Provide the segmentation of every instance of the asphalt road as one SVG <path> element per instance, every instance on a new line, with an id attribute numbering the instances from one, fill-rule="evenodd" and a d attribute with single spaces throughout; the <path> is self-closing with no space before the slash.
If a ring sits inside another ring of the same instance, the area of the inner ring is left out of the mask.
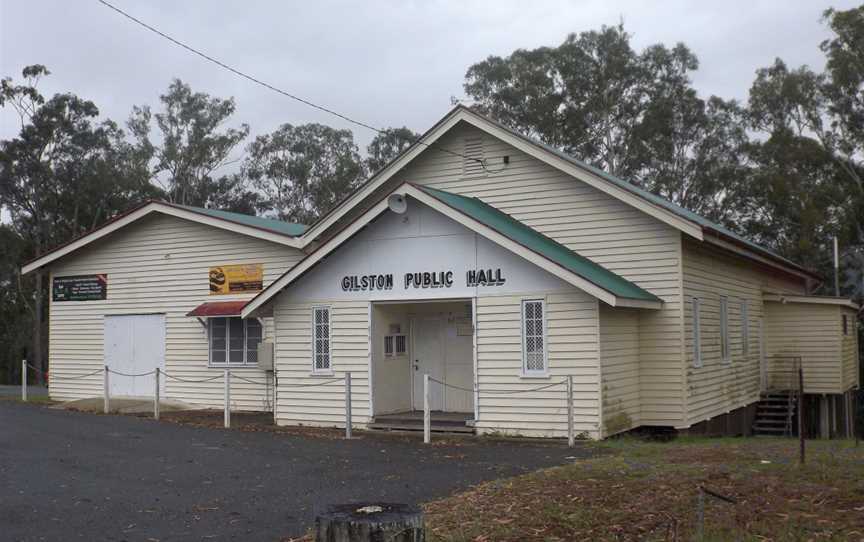
<path id="1" fill-rule="evenodd" d="M 314 522 L 315 511 L 328 504 L 368 501 L 415 503 L 439 498 L 480 482 L 566 462 L 569 456 L 584 455 L 588 452 L 559 445 L 468 440 L 453 446 L 425 446 L 416 439 L 397 439 L 386 436 L 366 436 L 350 441 L 307 436 L 201 428 L 125 416 L 107 416 L 57 410 L 0 400 L 0 539 L 17 541 L 46 540 L 170 541 L 185 540 L 272 540 L 303 534 Z"/>
<path id="2" fill-rule="evenodd" d="M 21 385 L 0 385 L 0 397 L 21 397 Z M 29 385 L 28 388 L 28 397 L 48 397 L 48 391 L 46 387 L 41 386 Z"/>

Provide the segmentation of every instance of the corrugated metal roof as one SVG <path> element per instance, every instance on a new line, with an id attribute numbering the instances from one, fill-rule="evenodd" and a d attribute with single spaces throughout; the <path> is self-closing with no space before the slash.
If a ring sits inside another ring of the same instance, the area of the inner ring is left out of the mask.
<path id="1" fill-rule="evenodd" d="M 279 220 L 255 216 L 215 209 L 211 209 L 175 204 L 169 204 L 176 207 L 184 209 L 224 220 L 235 222 L 240 224 L 270 231 L 280 234 L 294 237 L 302 235 L 306 231 L 307 227 L 301 224 L 285 222 Z"/>
<path id="2" fill-rule="evenodd" d="M 618 297 L 644 301 L 663 301 L 656 296 L 609 270 L 584 257 L 477 198 L 471 198 L 424 186 L 412 185 L 443 203 L 477 221 L 586 280 Z"/>
<path id="3" fill-rule="evenodd" d="M 208 317 L 231 316 L 236 316 L 240 315 L 243 308 L 248 302 L 246 299 L 241 301 L 207 302 L 201 304 L 187 314 L 187 316 Z"/>

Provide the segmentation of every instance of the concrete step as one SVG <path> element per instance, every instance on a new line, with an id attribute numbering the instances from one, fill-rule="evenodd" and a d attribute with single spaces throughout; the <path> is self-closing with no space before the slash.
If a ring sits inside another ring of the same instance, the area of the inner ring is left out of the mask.
<path id="1" fill-rule="evenodd" d="M 418 424 L 414 423 L 407 423 L 403 424 L 395 423 L 379 423 L 375 422 L 368 425 L 367 427 L 372 430 L 389 431 L 424 431 L 422 422 Z M 430 426 L 431 432 L 444 433 L 451 433 L 470 434 L 475 432 L 474 428 L 466 426 L 463 421 L 462 425 L 442 424 L 434 423 Z"/>

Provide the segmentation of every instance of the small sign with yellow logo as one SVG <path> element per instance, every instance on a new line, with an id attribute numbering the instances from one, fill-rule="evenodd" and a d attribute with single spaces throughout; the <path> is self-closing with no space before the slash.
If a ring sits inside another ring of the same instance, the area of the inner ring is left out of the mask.
<path id="1" fill-rule="evenodd" d="M 230 294 L 259 291 L 263 289 L 263 264 L 240 264 L 238 265 L 225 265 L 210 268 L 209 275 L 209 279 L 210 295 Z"/>

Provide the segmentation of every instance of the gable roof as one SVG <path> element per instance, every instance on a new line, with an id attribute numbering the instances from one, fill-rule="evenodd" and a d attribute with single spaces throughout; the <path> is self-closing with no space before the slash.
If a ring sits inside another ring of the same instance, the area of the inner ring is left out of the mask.
<path id="1" fill-rule="evenodd" d="M 286 222 L 280 220 L 215 209 L 202 208 L 176 204 L 167 204 L 175 207 L 184 209 L 216 218 L 252 227 L 263 229 L 292 237 L 297 237 L 302 235 L 307 229 L 305 225 L 296 223 Z"/>
<path id="2" fill-rule="evenodd" d="M 98 227 L 27 262 L 21 269 L 22 274 L 27 274 L 100 239 L 152 213 L 158 213 L 176 217 L 292 247 L 300 248 L 302 243 L 298 236 L 305 230 L 304 226 L 282 222 L 277 220 L 251 216 L 232 212 L 186 206 L 157 201 L 148 201 L 110 219 Z"/>
<path id="3" fill-rule="evenodd" d="M 303 276 L 331 253 L 349 240 L 364 227 L 388 209 L 387 196 L 395 193 L 411 197 L 439 212 L 546 271 L 612 306 L 660 309 L 662 300 L 623 278 L 581 256 L 476 198 L 469 198 L 442 191 L 405 183 L 386 195 L 359 217 L 323 243 L 252 299 L 242 310 L 242 318 L 255 315 L 282 290 Z"/>
<path id="4" fill-rule="evenodd" d="M 661 302 L 662 300 L 644 289 L 535 230 L 477 198 L 471 198 L 428 187 L 412 185 L 454 209 L 489 227 L 541 256 L 578 275 L 620 298 L 636 300 Z"/>
<path id="5" fill-rule="evenodd" d="M 334 224 L 359 202 L 369 196 L 402 168 L 427 149 L 459 122 L 464 122 L 486 132 L 525 153 L 580 180 L 604 193 L 640 210 L 698 240 L 712 243 L 737 252 L 744 256 L 782 269 L 802 277 L 821 279 L 816 273 L 769 250 L 703 217 L 654 194 L 581 161 L 563 152 L 481 115 L 462 105 L 458 105 L 430 129 L 414 144 L 378 172 L 307 229 L 303 237 L 304 244 L 310 243 Z"/>

